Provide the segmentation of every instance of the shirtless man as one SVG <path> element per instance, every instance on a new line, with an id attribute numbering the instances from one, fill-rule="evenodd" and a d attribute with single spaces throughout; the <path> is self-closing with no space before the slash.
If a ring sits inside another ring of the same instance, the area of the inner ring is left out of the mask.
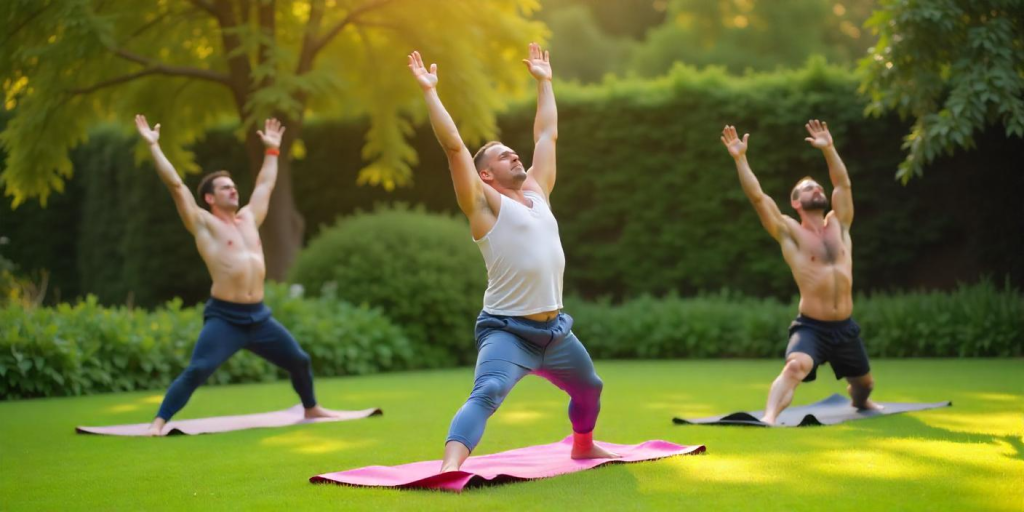
<path id="1" fill-rule="evenodd" d="M 725 126 L 721 140 L 735 160 L 741 185 L 768 233 L 779 242 L 784 258 L 789 265 L 800 292 L 799 315 L 789 328 L 790 337 L 784 369 L 771 386 L 763 422 L 773 425 L 782 411 L 788 406 L 799 383 L 815 381 L 817 366 L 829 361 L 837 379 L 846 377 L 853 406 L 862 409 L 881 409 L 868 399 L 874 385 L 864 344 L 859 336 L 860 328 L 852 319 L 852 243 L 849 230 L 854 216 L 850 178 L 836 150 L 826 124 L 812 119 L 805 126 L 811 136 L 804 139 L 824 154 L 834 189 L 832 195 L 833 208 L 826 216 L 825 211 L 829 204 L 822 186 L 809 177 L 801 179 L 791 191 L 791 205 L 799 214 L 800 222 L 782 214 L 773 200 L 763 192 L 746 159 L 748 133 L 741 140 L 733 126 Z"/>
<path id="2" fill-rule="evenodd" d="M 196 245 L 212 278 L 211 298 L 204 309 L 204 324 L 188 367 L 171 385 L 149 430 L 150 435 L 160 436 L 167 421 L 185 405 L 194 391 L 223 363 L 237 351 L 245 348 L 289 372 L 293 386 L 301 398 L 306 418 L 333 417 L 338 414 L 318 406 L 314 394 L 310 359 L 286 329 L 272 317 L 270 309 L 263 304 L 265 267 L 263 251 L 258 229 L 266 217 L 277 174 L 279 148 L 285 128 L 275 119 L 266 120 L 264 131 L 257 131 L 267 148 L 265 158 L 248 205 L 240 209 L 237 188 L 226 171 L 219 171 L 206 176 L 199 185 L 198 193 L 200 200 L 209 210 L 200 207 L 158 145 L 160 125 L 150 128 L 144 116 L 136 115 L 137 130 L 149 146 L 160 178 L 170 191 L 178 212 L 186 228 L 195 238 Z"/>
<path id="3" fill-rule="evenodd" d="M 473 391 L 450 425 L 441 472 L 458 470 L 482 437 L 486 422 L 518 381 L 530 373 L 541 376 L 570 394 L 569 415 L 573 431 L 572 459 L 618 457 L 593 443 L 593 432 L 599 411 L 602 385 L 587 351 L 571 331 L 573 319 L 562 311 L 562 280 L 565 260 L 555 219 L 550 208 L 550 194 L 555 183 L 555 145 L 557 137 L 557 115 L 548 53 L 531 43 L 528 59 L 522 60 L 537 82 L 538 104 L 534 128 L 535 149 L 533 166 L 527 171 L 515 151 L 499 142 L 489 142 L 472 155 L 464 144 L 456 126 L 438 98 L 436 64 L 427 69 L 417 51 L 408 56 L 409 68 L 425 95 L 432 127 L 447 156 L 459 207 L 469 219 L 471 234 L 483 254 L 488 272 L 488 285 L 476 327 L 478 357 Z"/>

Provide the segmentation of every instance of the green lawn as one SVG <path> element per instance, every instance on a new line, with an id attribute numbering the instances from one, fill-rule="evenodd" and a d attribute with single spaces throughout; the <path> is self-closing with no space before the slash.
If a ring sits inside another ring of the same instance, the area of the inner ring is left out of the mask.
<path id="1" fill-rule="evenodd" d="M 0 509 L 15 510 L 355 509 L 410 510 L 436 509 L 507 510 L 755 509 L 760 510 L 1022 510 L 1024 506 L 1024 360 L 876 360 L 874 367 L 879 401 L 954 401 L 954 407 L 815 428 L 775 429 L 673 426 L 672 415 L 702 416 L 762 406 L 768 386 L 781 366 L 779 361 L 703 361 L 597 362 L 606 386 L 596 437 L 621 444 L 659 438 L 682 444 L 706 444 L 707 455 L 677 457 L 654 462 L 614 465 L 546 480 L 474 489 L 459 495 L 435 492 L 378 490 L 307 483 L 311 475 L 377 464 L 389 465 L 439 458 L 450 418 L 471 389 L 471 369 L 317 380 L 320 402 L 335 408 L 383 407 L 385 416 L 355 421 L 200 436 L 153 439 L 75 435 L 75 424 L 97 425 L 148 421 L 159 404 L 160 393 L 148 392 L 0 403 Z M 545 381 L 529 376 L 516 388 L 489 424 L 478 454 L 556 441 L 569 433 L 563 394 Z M 298 401 L 285 381 L 272 384 L 201 388 L 179 418 L 259 412 L 291 406 Z M 844 389 L 825 368 L 816 382 L 799 388 L 794 404 L 805 404 Z"/>

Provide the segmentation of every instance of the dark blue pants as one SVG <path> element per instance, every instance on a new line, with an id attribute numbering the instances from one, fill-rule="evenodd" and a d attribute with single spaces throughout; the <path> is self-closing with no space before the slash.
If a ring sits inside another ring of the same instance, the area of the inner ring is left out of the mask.
<path id="1" fill-rule="evenodd" d="M 477 320 L 476 331 L 478 354 L 474 385 L 471 395 L 452 420 L 447 441 L 457 441 L 472 451 L 480 441 L 487 421 L 519 380 L 531 373 L 543 377 L 567 393 L 570 398 L 568 414 L 574 432 L 584 434 L 593 431 L 600 409 L 600 397 L 603 385 L 585 348 L 571 331 L 573 319 L 564 313 L 547 322 L 537 322 L 518 317 L 507 317 L 481 313 Z"/>
<path id="2" fill-rule="evenodd" d="M 271 316 L 271 310 L 261 302 L 257 304 L 238 304 L 210 298 L 204 310 L 204 325 L 194 349 L 189 366 L 170 386 L 157 415 L 167 421 L 185 405 L 195 390 L 221 365 L 240 349 L 246 349 L 289 372 L 291 376 L 292 385 L 301 398 L 304 408 L 316 406 L 310 357 L 305 353 L 287 330 Z"/>

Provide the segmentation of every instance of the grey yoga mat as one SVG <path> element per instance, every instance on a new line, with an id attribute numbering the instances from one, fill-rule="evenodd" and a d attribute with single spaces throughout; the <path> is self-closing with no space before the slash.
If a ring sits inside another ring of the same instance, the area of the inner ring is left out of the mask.
<path id="1" fill-rule="evenodd" d="M 303 407 L 299 404 L 288 409 L 274 412 L 183 420 L 173 420 L 167 423 L 162 432 L 164 436 L 185 434 L 190 435 L 225 432 L 255 428 L 266 428 L 281 427 L 302 424 L 354 420 L 382 414 L 381 410 L 376 408 L 354 411 L 336 411 L 340 417 L 334 418 L 305 419 Z M 80 426 L 75 428 L 77 433 L 122 436 L 146 436 L 149 423 L 98 427 Z"/>
<path id="2" fill-rule="evenodd" d="M 909 403 L 875 402 L 885 408 L 881 411 L 860 411 L 850 405 L 850 398 L 837 393 L 827 398 L 809 405 L 787 408 L 779 416 L 776 425 L 770 425 L 760 421 L 764 411 L 742 412 L 696 419 L 673 418 L 673 423 L 684 425 L 695 424 L 704 425 L 751 426 L 770 427 L 795 427 L 832 425 L 848 421 L 906 412 L 918 411 L 951 406 L 951 401 L 928 403 Z"/>

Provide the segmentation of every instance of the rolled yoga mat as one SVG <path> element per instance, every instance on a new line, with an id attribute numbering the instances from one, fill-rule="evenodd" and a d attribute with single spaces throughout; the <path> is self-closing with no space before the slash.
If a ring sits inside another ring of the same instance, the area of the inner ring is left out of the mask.
<path id="1" fill-rule="evenodd" d="M 951 401 L 928 403 L 908 403 L 874 402 L 885 407 L 882 411 L 859 411 L 850 404 L 850 398 L 839 394 L 834 395 L 813 404 L 785 409 L 779 416 L 775 425 L 770 425 L 759 421 L 765 411 L 742 412 L 696 419 L 672 418 L 675 424 L 725 425 L 730 426 L 794 427 L 832 425 L 848 421 L 899 413 L 925 410 L 951 406 Z"/>
<path id="2" fill-rule="evenodd" d="M 556 443 L 527 447 L 488 455 L 468 457 L 460 471 L 440 473 L 441 460 L 418 462 L 396 466 L 372 466 L 345 471 L 318 475 L 310 478 L 311 483 L 333 483 L 357 486 L 426 489 L 460 492 L 465 489 L 485 485 L 545 478 L 589 469 L 611 462 L 635 462 L 658 459 L 672 456 L 703 453 L 706 449 L 704 445 L 684 446 L 658 440 L 654 440 L 634 445 L 623 445 L 600 442 L 601 446 L 623 457 L 615 459 L 598 459 L 574 460 L 570 458 L 572 440 L 571 436 Z"/>
<path id="3" fill-rule="evenodd" d="M 288 409 L 265 413 L 184 420 L 174 420 L 167 423 L 163 430 L 164 435 L 189 435 L 218 433 L 255 428 L 269 428 L 311 423 L 319 423 L 354 420 L 382 414 L 381 408 L 374 408 L 356 411 L 333 411 L 342 415 L 338 418 L 327 418 L 305 419 L 304 408 L 299 404 Z M 76 433 L 122 436 L 147 436 L 148 422 L 137 424 L 94 427 L 82 426 L 76 427 Z"/>

